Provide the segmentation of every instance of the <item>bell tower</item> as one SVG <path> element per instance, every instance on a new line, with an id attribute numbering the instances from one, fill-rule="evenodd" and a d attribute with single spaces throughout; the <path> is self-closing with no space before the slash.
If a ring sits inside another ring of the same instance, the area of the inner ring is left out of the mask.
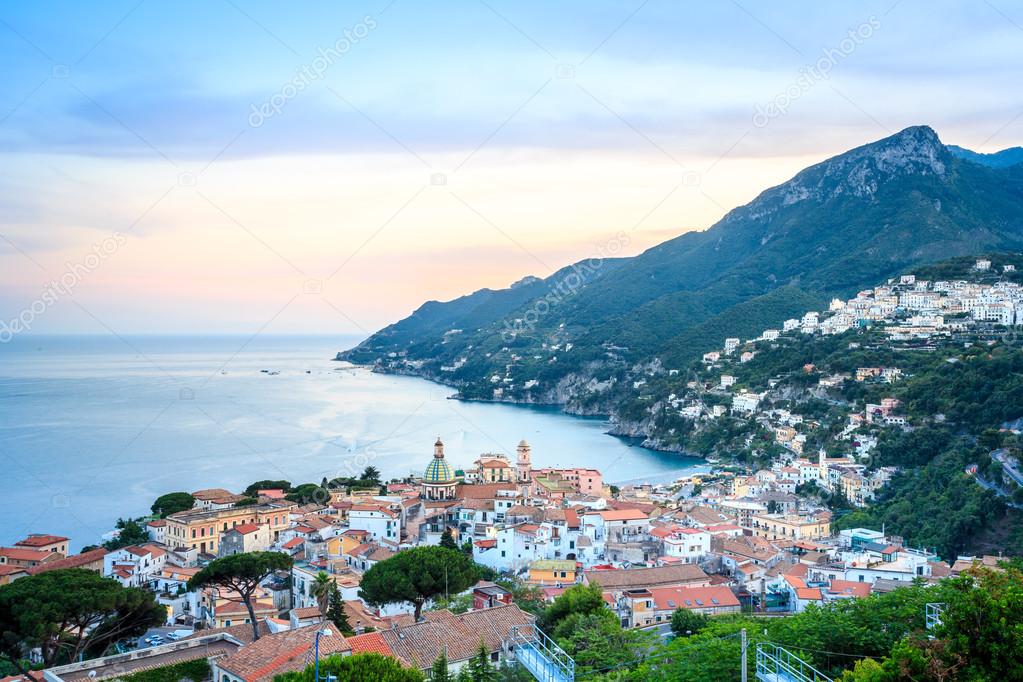
<path id="1" fill-rule="evenodd" d="M 525 440 L 521 440 L 517 447 L 517 475 L 518 483 L 523 484 L 531 484 L 531 448 Z"/>

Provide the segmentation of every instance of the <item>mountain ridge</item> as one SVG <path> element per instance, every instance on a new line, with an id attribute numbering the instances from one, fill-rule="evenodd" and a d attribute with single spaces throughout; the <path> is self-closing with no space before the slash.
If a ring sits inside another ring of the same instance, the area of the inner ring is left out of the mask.
<path id="1" fill-rule="evenodd" d="M 579 264 L 571 265 L 544 279 L 523 278 L 515 288 L 479 291 L 448 303 L 427 303 L 406 319 L 387 327 L 337 358 L 376 365 L 382 371 L 410 372 L 458 387 L 460 397 L 560 404 L 571 411 L 615 415 L 617 402 L 634 397 L 629 390 L 594 404 L 585 386 L 613 379 L 625 386 L 639 366 L 681 367 L 728 336 L 742 336 L 827 301 L 831 296 L 848 294 L 899 273 L 904 268 L 981 251 L 1023 249 L 1023 165 L 994 167 L 961 157 L 943 144 L 931 127 L 915 125 L 889 137 L 860 146 L 809 167 L 731 211 L 707 230 L 685 233 L 631 257 L 605 262 L 564 295 L 564 282 Z"/>

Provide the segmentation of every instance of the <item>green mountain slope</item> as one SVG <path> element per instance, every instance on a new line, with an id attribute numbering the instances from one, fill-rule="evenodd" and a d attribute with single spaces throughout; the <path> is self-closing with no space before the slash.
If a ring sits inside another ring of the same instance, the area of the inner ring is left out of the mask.
<path id="1" fill-rule="evenodd" d="M 1023 249 L 1023 163 L 998 169 L 953 154 L 929 127 L 919 126 L 852 150 L 811 167 L 731 212 L 708 230 L 681 235 L 632 258 L 611 262 L 547 306 L 540 301 L 564 286 L 570 267 L 548 278 L 500 291 L 485 290 L 451 302 L 426 304 L 407 319 L 384 329 L 338 358 L 378 363 L 382 370 L 414 372 L 458 386 L 466 397 L 568 404 L 590 380 L 627 380 L 634 365 L 656 363 L 676 368 L 731 336 L 745 337 L 838 295 L 846 295 L 905 271 L 906 267 L 979 252 Z M 493 392 L 496 375 L 508 378 L 498 395 Z M 614 411 L 614 405 L 593 408 L 598 411 Z M 458 363 L 456 371 L 440 370 Z"/>
<path id="2" fill-rule="evenodd" d="M 1023 163 L 1023 147 L 1014 147 L 990 154 L 980 153 L 954 145 L 948 145 L 949 151 L 959 157 L 983 165 L 995 168 L 1005 168 L 1016 164 Z"/>

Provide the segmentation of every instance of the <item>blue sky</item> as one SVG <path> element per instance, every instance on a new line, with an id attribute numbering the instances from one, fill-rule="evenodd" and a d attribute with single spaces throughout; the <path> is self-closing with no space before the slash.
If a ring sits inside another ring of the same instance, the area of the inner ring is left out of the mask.
<path id="1" fill-rule="evenodd" d="M 1023 7 L 1001 0 L 972 3 L 898 2 L 831 3 L 521 2 L 349 2 L 340 4 L 222 1 L 166 3 L 130 2 L 5 4 L 0 11 L 0 267 L 0 318 L 11 320 L 40 297 L 44 287 L 113 231 L 129 231 L 125 244 L 34 318 L 31 331 L 103 331 L 94 318 L 119 331 L 251 331 L 299 292 L 320 291 L 288 304 L 271 331 L 364 332 L 405 315 L 426 298 L 443 299 L 585 258 L 620 230 L 628 231 L 630 254 L 686 230 L 705 228 L 730 208 L 815 161 L 914 124 L 930 124 L 947 141 L 987 152 L 1022 143 Z M 830 58 L 828 77 L 807 79 L 805 68 Z M 785 112 L 758 120 L 755 116 L 781 97 Z M 278 104 L 269 117 L 252 114 L 272 101 Z"/>

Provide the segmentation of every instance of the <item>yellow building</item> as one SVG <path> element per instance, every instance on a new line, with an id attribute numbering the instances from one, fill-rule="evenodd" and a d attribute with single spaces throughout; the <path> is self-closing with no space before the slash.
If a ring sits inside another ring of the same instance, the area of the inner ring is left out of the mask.
<path id="1" fill-rule="evenodd" d="M 830 536 L 830 515 L 807 516 L 774 514 L 753 514 L 751 518 L 750 527 L 755 537 L 760 537 L 770 540 L 786 539 L 797 540 L 811 540 Z"/>
<path id="2" fill-rule="evenodd" d="M 652 592 L 648 589 L 642 588 L 623 591 L 621 599 L 621 605 L 624 611 L 622 627 L 643 627 L 654 623 L 655 615 L 655 604 Z"/>
<path id="3" fill-rule="evenodd" d="M 528 582 L 540 585 L 565 585 L 575 583 L 577 576 L 577 563 L 573 560 L 538 560 L 529 565 Z"/>
<path id="4" fill-rule="evenodd" d="M 220 534 L 238 525 L 247 524 L 268 525 L 271 539 L 276 540 L 281 532 L 290 526 L 290 510 L 297 506 L 291 502 L 273 502 L 271 503 L 212 510 L 200 509 L 192 509 L 172 514 L 167 517 L 165 543 L 172 546 L 182 546 L 196 549 L 201 553 L 217 554 L 219 548 Z"/>
<path id="5" fill-rule="evenodd" d="M 506 457 L 499 455 L 483 454 L 474 463 L 477 468 L 477 472 L 480 482 L 485 483 L 512 482 L 516 481 L 516 471 Z"/>
<path id="6" fill-rule="evenodd" d="M 369 535 L 366 531 L 350 530 L 340 535 L 329 538 L 326 542 L 326 552 L 329 557 L 341 557 L 349 554 L 354 549 L 360 545 L 368 541 Z"/>
<path id="7" fill-rule="evenodd" d="M 235 625 L 252 623 L 247 608 L 238 595 L 232 591 L 222 591 L 209 589 L 204 592 L 201 605 L 204 612 L 207 627 L 214 628 L 230 627 Z M 274 604 L 272 596 L 264 593 L 253 598 L 253 607 L 257 622 L 267 617 L 276 618 L 280 611 Z"/>

